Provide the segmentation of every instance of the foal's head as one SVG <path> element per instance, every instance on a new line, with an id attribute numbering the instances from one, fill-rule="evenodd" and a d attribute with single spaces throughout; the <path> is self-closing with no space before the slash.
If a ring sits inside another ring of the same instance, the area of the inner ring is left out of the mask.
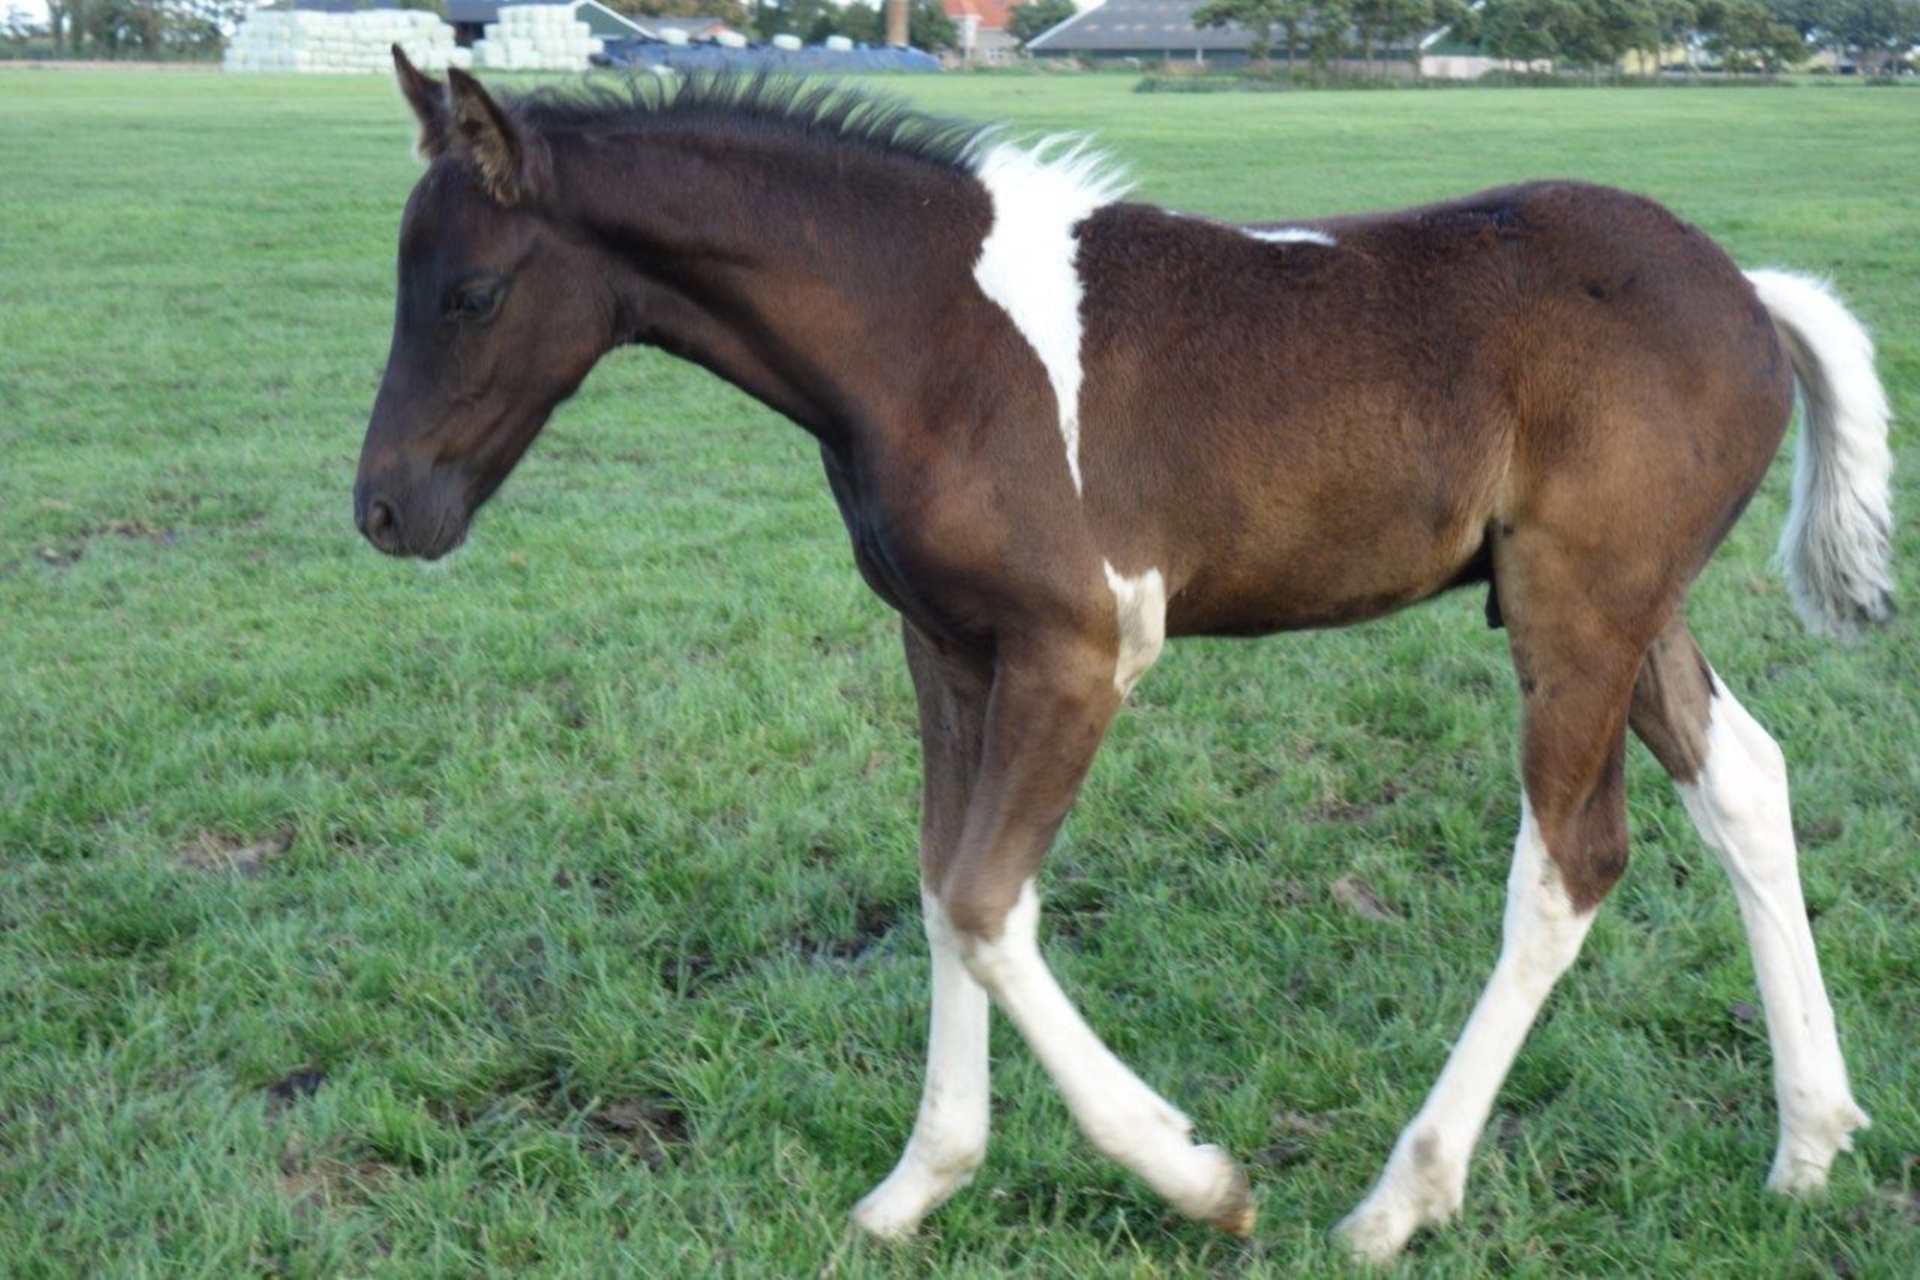
<path id="1" fill-rule="evenodd" d="M 490 97 L 478 82 L 455 68 L 444 85 L 415 70 L 396 45 L 394 55 L 402 89 L 420 120 L 420 153 L 429 163 L 406 206 L 400 236 L 397 306 L 390 355 L 361 454 L 355 491 L 355 520 L 370 542 L 388 554 L 437 558 L 461 544 L 473 512 L 500 486 L 557 405 L 575 390 L 598 358 L 615 344 L 615 307 L 603 255 L 566 232 L 553 207 L 553 170 L 546 143 Z"/>

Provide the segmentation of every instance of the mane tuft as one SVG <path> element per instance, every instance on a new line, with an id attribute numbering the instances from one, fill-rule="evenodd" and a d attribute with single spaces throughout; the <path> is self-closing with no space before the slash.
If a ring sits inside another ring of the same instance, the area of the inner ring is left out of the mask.
<path id="1" fill-rule="evenodd" d="M 641 73 L 616 82 L 583 82 L 500 97 L 512 113 L 536 131 L 608 136 L 672 126 L 710 129 L 717 133 L 757 132 L 846 145 L 965 172 L 973 149 L 986 130 L 984 126 L 928 114 L 893 96 L 835 82 L 775 73 L 716 72 L 672 80 Z"/>

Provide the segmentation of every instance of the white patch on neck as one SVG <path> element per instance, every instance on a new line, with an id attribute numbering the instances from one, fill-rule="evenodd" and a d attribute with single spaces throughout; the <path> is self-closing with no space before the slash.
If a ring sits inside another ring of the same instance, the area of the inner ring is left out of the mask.
<path id="1" fill-rule="evenodd" d="M 1116 600 L 1120 642 L 1114 679 L 1116 689 L 1124 699 L 1138 680 L 1156 661 L 1165 644 L 1167 598 L 1163 574 L 1153 567 L 1141 575 L 1130 579 L 1118 573 L 1110 562 L 1103 562 L 1107 580 Z"/>
<path id="2" fill-rule="evenodd" d="M 1054 391 L 1068 466 L 1076 494 L 1083 492 L 1079 442 L 1079 393 L 1082 380 L 1081 351 L 1083 286 L 1076 267 L 1076 229 L 1092 212 L 1124 195 L 1127 185 L 1108 159 L 1081 142 L 1060 150 L 1065 140 L 1047 138 L 1031 148 L 998 142 L 979 147 L 970 158 L 972 169 L 991 197 L 994 221 L 973 271 L 984 294 L 1003 309 L 1039 356 Z"/>
<path id="3" fill-rule="evenodd" d="M 1335 247 L 1336 241 L 1332 236 L 1316 229 L 1296 227 L 1272 228 L 1257 228 L 1241 227 L 1242 233 L 1253 239 L 1275 244 L 1309 244 L 1327 247 Z"/>

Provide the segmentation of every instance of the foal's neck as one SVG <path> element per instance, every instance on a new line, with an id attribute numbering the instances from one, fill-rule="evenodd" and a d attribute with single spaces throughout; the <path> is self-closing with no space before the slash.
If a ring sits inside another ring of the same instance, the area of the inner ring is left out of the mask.
<path id="1" fill-rule="evenodd" d="M 578 204 L 577 216 L 632 274 L 622 291 L 627 340 L 657 346 L 701 364 L 795 421 L 843 455 L 891 423 L 923 410 L 930 381 L 951 381 L 955 356 L 939 342 L 950 301 L 963 295 L 992 211 L 982 188 L 955 168 L 846 143 L 750 132 L 710 136 L 690 128 L 662 127 L 620 138 L 585 141 L 559 151 L 563 187 Z"/>

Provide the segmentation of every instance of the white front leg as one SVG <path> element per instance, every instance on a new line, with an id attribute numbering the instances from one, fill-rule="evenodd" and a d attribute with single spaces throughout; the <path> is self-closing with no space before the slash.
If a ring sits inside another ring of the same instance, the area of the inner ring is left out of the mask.
<path id="1" fill-rule="evenodd" d="M 912 1134 L 896 1169 L 853 1210 L 856 1224 L 872 1235 L 893 1240 L 910 1236 L 925 1216 L 967 1183 L 984 1158 L 989 1132 L 989 1000 L 986 992 L 968 973 L 946 913 L 935 896 L 923 891 L 923 918 L 932 959 L 931 1006 L 927 1071 L 922 1099 Z"/>
<path id="2" fill-rule="evenodd" d="M 1256 1210 L 1245 1177 L 1230 1157 L 1213 1145 L 1195 1145 L 1190 1139 L 1191 1121 L 1147 1086 L 1099 1040 L 1057 982 L 1037 949 L 1039 900 L 1029 880 L 996 939 L 967 941 L 967 964 L 1020 1031 L 1058 1087 L 1076 1121 L 1097 1150 L 1136 1173 L 1185 1215 L 1243 1237 L 1253 1230 Z"/>

